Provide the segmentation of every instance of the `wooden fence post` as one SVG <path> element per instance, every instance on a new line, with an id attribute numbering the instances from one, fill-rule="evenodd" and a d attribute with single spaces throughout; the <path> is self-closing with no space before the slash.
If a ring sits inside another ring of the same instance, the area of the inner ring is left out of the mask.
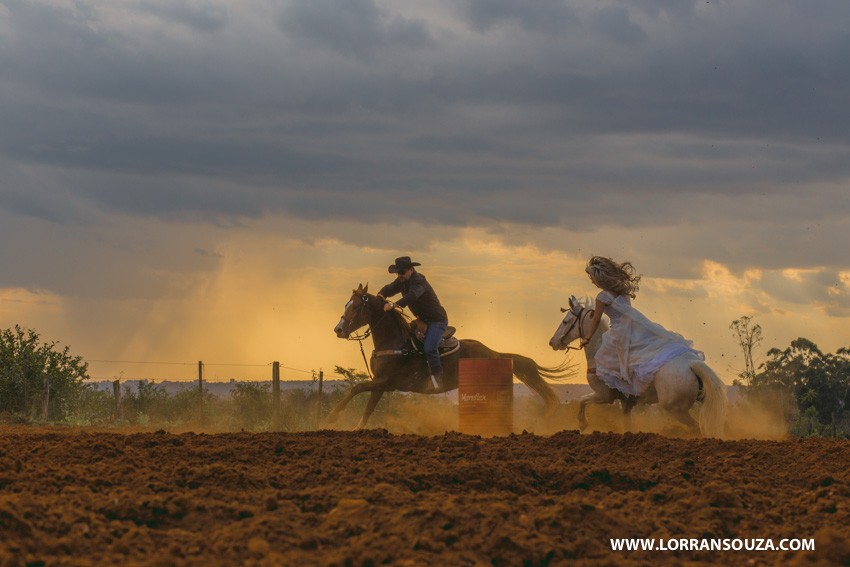
<path id="1" fill-rule="evenodd" d="M 45 372 L 43 383 L 43 393 L 42 420 L 46 422 L 48 418 L 49 402 L 49 391 L 50 389 L 49 374 Z"/>
<path id="2" fill-rule="evenodd" d="M 22 412 L 28 417 L 32 417 L 32 409 L 30 405 L 29 388 L 29 377 L 28 370 L 25 367 L 23 375 L 23 399 Z"/>
<path id="3" fill-rule="evenodd" d="M 115 402 L 115 418 L 119 420 L 123 420 L 123 410 L 121 400 L 120 380 L 114 380 L 112 383 Z"/>
<path id="4" fill-rule="evenodd" d="M 198 385 L 199 389 L 198 394 L 198 403 L 199 421 L 203 421 L 203 362 L 198 360 Z"/>
<path id="5" fill-rule="evenodd" d="M 272 393 L 273 401 L 272 416 L 272 426 L 274 430 L 278 430 L 280 427 L 280 364 L 278 361 L 274 361 L 272 367 Z"/>
<path id="6" fill-rule="evenodd" d="M 318 380 L 318 398 L 317 402 L 316 425 L 316 429 L 319 429 L 319 424 L 321 420 L 322 407 L 323 389 L 323 370 L 320 370 Z"/>

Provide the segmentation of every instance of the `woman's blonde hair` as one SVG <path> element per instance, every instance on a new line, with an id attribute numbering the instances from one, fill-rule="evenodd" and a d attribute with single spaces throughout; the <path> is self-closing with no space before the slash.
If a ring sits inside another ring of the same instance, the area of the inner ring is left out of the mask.
<path id="1" fill-rule="evenodd" d="M 590 259 L 585 270 L 593 282 L 603 289 L 617 295 L 628 295 L 632 298 L 636 297 L 641 276 L 635 274 L 635 268 L 630 262 L 618 263 L 609 258 L 599 256 L 595 256 Z"/>

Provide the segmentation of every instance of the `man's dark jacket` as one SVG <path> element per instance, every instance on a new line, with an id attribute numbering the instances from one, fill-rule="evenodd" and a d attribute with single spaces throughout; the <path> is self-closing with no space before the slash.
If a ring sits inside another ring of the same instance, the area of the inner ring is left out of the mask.
<path id="1" fill-rule="evenodd" d="M 436 295 L 432 287 L 421 273 L 415 271 L 408 281 L 397 279 L 383 287 L 379 293 L 383 297 L 388 298 L 401 292 L 402 298 L 395 303 L 400 307 L 408 307 L 415 316 L 427 323 L 448 321 L 447 314 Z"/>

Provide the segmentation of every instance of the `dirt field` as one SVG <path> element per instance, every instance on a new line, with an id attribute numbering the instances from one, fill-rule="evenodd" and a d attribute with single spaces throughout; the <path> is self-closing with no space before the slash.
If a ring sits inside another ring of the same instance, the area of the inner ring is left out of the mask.
<path id="1" fill-rule="evenodd" d="M 677 440 L 656 435 L 562 432 L 549 436 L 525 435 L 485 439 L 453 433 L 431 437 L 389 434 L 385 431 L 198 435 L 159 432 L 130 434 L 0 426 L 0 565 L 128 564 L 409 565 L 615 565 L 700 562 L 732 565 L 789 564 L 850 565 L 850 442 L 825 439 L 778 441 Z M 816 552 L 677 552 L 611 551 L 610 537 L 715 538 L 815 538 Z"/>

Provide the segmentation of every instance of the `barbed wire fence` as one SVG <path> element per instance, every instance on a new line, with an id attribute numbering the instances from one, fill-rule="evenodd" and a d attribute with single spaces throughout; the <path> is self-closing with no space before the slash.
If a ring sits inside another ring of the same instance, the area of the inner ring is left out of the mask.
<path id="1" fill-rule="evenodd" d="M 138 365 L 175 366 L 182 366 L 193 367 L 201 364 L 203 368 L 210 367 L 261 368 L 268 368 L 273 366 L 276 362 L 271 362 L 259 364 L 253 363 L 232 363 L 210 362 L 151 361 L 133 360 L 104 359 L 86 359 L 86 362 L 93 363 L 126 364 Z M 292 372 L 301 373 L 313 376 L 318 372 L 314 369 L 308 370 L 279 365 L 281 369 L 288 370 Z M 145 376 L 137 378 L 123 378 L 127 380 L 149 379 L 162 380 L 168 380 L 174 377 L 168 377 L 166 378 L 160 377 Z M 115 376 L 110 377 L 96 376 L 90 376 L 90 380 L 113 380 Z"/>
<path id="2" fill-rule="evenodd" d="M 87 359 L 88 363 L 152 366 L 174 366 L 197 367 L 198 417 L 202 421 L 204 413 L 204 395 L 206 379 L 205 374 L 205 367 L 258 368 L 271 368 L 272 398 L 272 422 L 274 428 L 278 428 L 281 420 L 281 400 L 280 373 L 281 369 L 310 375 L 311 387 L 318 382 L 318 407 L 321 407 L 323 392 L 324 370 L 307 370 L 281 365 L 279 361 L 260 364 L 252 363 L 241 363 L 205 362 L 201 360 L 195 362 L 161 361 L 125 360 L 117 359 Z M 121 398 L 121 383 L 129 381 L 155 380 L 164 381 L 169 379 L 147 377 L 131 378 L 124 377 L 124 370 L 121 370 L 118 376 L 107 377 L 97 377 L 89 376 L 89 381 L 111 382 L 115 401 L 115 413 L 118 418 L 123 417 L 123 406 Z M 264 380 L 248 379 L 243 379 L 239 382 L 265 382 Z M 195 381 L 195 378 L 188 380 L 175 380 L 173 381 L 190 383 Z M 230 383 L 237 381 L 231 377 Z"/>

